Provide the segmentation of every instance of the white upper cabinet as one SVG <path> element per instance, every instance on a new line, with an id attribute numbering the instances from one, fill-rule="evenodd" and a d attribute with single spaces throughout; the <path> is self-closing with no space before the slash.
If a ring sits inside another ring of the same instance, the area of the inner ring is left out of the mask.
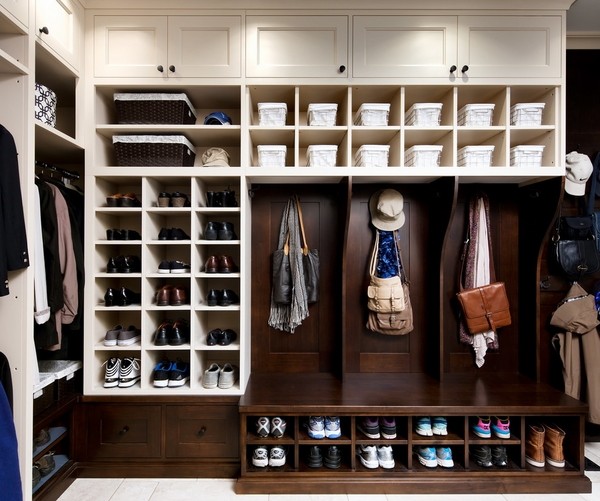
<path id="1" fill-rule="evenodd" d="M 29 0 L 0 0 L 0 6 L 4 8 L 7 12 L 13 16 L 25 26 L 28 26 Z"/>
<path id="2" fill-rule="evenodd" d="M 36 0 L 36 15 L 35 28 L 39 43 L 52 51 L 75 69 L 79 69 L 83 36 L 83 9 L 78 2 L 70 0 Z"/>
<path id="3" fill-rule="evenodd" d="M 237 77 L 241 76 L 241 16 L 95 16 L 95 77 Z"/>
<path id="4" fill-rule="evenodd" d="M 348 78 L 348 16 L 315 15 L 301 16 L 280 15 L 282 16 L 246 16 L 246 76 L 251 77 L 337 77 Z"/>
<path id="5" fill-rule="evenodd" d="M 450 78 L 502 78 L 561 77 L 561 17 L 554 16 L 355 16 L 353 22 L 354 29 L 353 50 L 353 77 Z"/>

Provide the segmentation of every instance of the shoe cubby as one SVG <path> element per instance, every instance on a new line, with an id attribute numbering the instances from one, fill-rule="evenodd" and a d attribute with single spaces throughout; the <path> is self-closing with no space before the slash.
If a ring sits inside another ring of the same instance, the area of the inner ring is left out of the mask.
<path id="1" fill-rule="evenodd" d="M 107 308 L 102 311 L 98 311 L 95 315 L 94 321 L 93 338 L 93 342 L 94 350 L 111 351 L 115 351 L 122 348 L 119 346 L 106 346 L 104 343 L 106 332 L 120 325 L 126 328 L 131 325 L 133 325 L 139 328 L 141 325 L 141 318 L 140 311 L 136 311 L 126 310 L 122 307 Z M 133 346 L 129 346 L 129 348 L 139 348 L 142 342 L 136 342 Z"/>

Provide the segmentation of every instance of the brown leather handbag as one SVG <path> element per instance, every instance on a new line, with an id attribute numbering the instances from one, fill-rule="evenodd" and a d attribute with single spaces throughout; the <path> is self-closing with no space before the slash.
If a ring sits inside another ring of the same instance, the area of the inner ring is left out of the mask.
<path id="1" fill-rule="evenodd" d="M 475 334 L 497 329 L 511 324 L 511 317 L 508 299 L 505 288 L 504 282 L 494 282 L 484 286 L 468 289 L 464 289 L 457 293 L 457 296 L 461 306 L 465 322 L 470 333 Z"/>

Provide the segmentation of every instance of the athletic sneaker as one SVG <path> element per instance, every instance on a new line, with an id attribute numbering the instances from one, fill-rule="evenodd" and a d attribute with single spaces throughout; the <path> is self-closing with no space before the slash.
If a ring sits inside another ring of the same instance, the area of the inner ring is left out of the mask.
<path id="1" fill-rule="evenodd" d="M 452 468 L 454 465 L 451 448 L 447 447 L 437 447 L 436 452 L 437 460 L 437 464 L 443 467 Z"/>
<path id="2" fill-rule="evenodd" d="M 492 424 L 492 429 L 494 433 L 497 437 L 502 439 L 506 439 L 510 438 L 510 421 L 508 417 L 494 417 L 494 421 Z"/>
<path id="3" fill-rule="evenodd" d="M 202 380 L 202 387 L 209 389 L 217 388 L 219 379 L 219 375 L 221 371 L 221 367 L 216 363 L 212 363 L 204 372 Z"/>
<path id="4" fill-rule="evenodd" d="M 118 387 L 130 387 L 137 383 L 141 379 L 141 375 L 140 360 L 132 357 L 125 357 L 122 361 L 119 374 L 119 380 Z"/>
<path id="5" fill-rule="evenodd" d="M 324 422 L 324 418 L 321 416 L 310 416 L 307 424 L 306 424 L 309 437 L 315 439 L 321 439 L 325 438 Z"/>
<path id="6" fill-rule="evenodd" d="M 153 385 L 156 387 L 167 387 L 169 383 L 169 375 L 171 368 L 172 363 L 168 360 L 163 360 L 156 365 L 153 371 Z"/>
<path id="7" fill-rule="evenodd" d="M 269 456 L 267 448 L 263 446 L 258 446 L 254 451 L 252 458 L 252 464 L 257 467 L 264 467 L 268 466 L 269 462 Z"/>
<path id="8" fill-rule="evenodd" d="M 492 461 L 495 466 L 501 467 L 505 467 L 508 465 L 508 461 L 506 447 L 499 445 L 500 446 L 495 446 L 491 448 L 491 453 Z"/>
<path id="9" fill-rule="evenodd" d="M 415 430 L 416 433 L 422 436 L 433 436 L 433 434 L 430 417 L 421 417 L 417 419 Z"/>
<path id="10" fill-rule="evenodd" d="M 377 449 L 375 445 L 361 445 L 357 447 L 356 452 L 363 466 L 367 468 L 373 469 L 379 467 L 379 461 L 377 453 Z"/>
<path id="11" fill-rule="evenodd" d="M 340 418 L 336 416 L 326 416 L 324 421 L 324 425 L 325 437 L 331 439 L 335 439 L 341 437 L 341 431 Z"/>
<path id="12" fill-rule="evenodd" d="M 218 382 L 218 387 L 221 389 L 225 389 L 233 387 L 238 378 L 238 371 L 237 366 L 233 365 L 229 363 L 225 363 L 221 369 L 219 373 Z"/>
<path id="13" fill-rule="evenodd" d="M 444 436 L 448 434 L 447 427 L 447 421 L 445 417 L 433 417 L 432 422 L 432 431 L 433 435 L 437 435 Z"/>
<path id="14" fill-rule="evenodd" d="M 396 422 L 394 417 L 379 417 L 379 424 L 381 435 L 384 439 L 395 439 L 397 435 L 396 430 Z"/>
<path id="15" fill-rule="evenodd" d="M 190 373 L 190 364 L 181 360 L 178 360 L 172 364 L 170 369 L 169 376 L 168 387 L 179 387 L 185 385 L 186 382 L 189 381 Z"/>
<path id="16" fill-rule="evenodd" d="M 280 467 L 285 465 L 286 461 L 286 455 L 285 451 L 282 447 L 276 446 L 271 448 L 269 455 L 269 460 L 268 464 L 272 467 Z"/>
<path id="17" fill-rule="evenodd" d="M 341 467 L 342 458 L 341 457 L 341 453 L 338 447 L 334 445 L 328 447 L 328 449 L 326 454 L 324 458 L 324 463 L 325 467 L 332 469 L 336 469 Z"/>
<path id="18" fill-rule="evenodd" d="M 121 365 L 121 359 L 114 357 L 105 361 L 105 374 L 104 387 L 109 388 L 118 386 L 119 382 L 120 369 Z"/>
<path id="19" fill-rule="evenodd" d="M 122 330 L 118 333 L 117 342 L 117 346 L 129 346 L 136 343 L 140 341 L 141 337 L 141 333 L 140 329 L 133 325 L 131 325 L 127 328 Z"/>
<path id="20" fill-rule="evenodd" d="M 380 439 L 380 431 L 379 422 L 378 418 L 374 417 L 364 417 L 359 420 L 357 426 L 358 430 L 362 433 L 367 437 L 373 439 Z"/>
<path id="21" fill-rule="evenodd" d="M 417 446 L 414 450 L 420 463 L 427 467 L 437 467 L 438 462 L 437 459 L 435 447 Z"/>
<path id="22" fill-rule="evenodd" d="M 379 466 L 385 469 L 394 469 L 395 463 L 393 456 L 393 451 L 391 446 L 388 445 L 384 446 L 377 446 L 377 453 Z"/>
<path id="23" fill-rule="evenodd" d="M 491 438 L 490 423 L 490 417 L 478 417 L 476 424 L 473 425 L 473 431 L 478 437 L 483 438 Z"/>
<path id="24" fill-rule="evenodd" d="M 271 421 L 271 435 L 276 438 L 280 438 L 283 437 L 286 429 L 286 421 L 280 417 L 274 417 Z"/>
<path id="25" fill-rule="evenodd" d="M 123 327 L 121 324 L 115 326 L 111 329 L 106 332 L 104 340 L 104 346 L 116 346 L 117 344 L 118 337 Z"/>
<path id="26" fill-rule="evenodd" d="M 492 453 L 490 447 L 486 445 L 480 445 L 474 446 L 470 449 L 470 455 L 474 462 L 481 467 L 488 468 L 493 467 L 492 457 Z"/>
<path id="27" fill-rule="evenodd" d="M 268 437 L 268 436 L 270 432 L 270 421 L 268 417 L 260 417 L 257 419 L 256 426 L 256 432 L 258 436 L 264 438 Z"/>

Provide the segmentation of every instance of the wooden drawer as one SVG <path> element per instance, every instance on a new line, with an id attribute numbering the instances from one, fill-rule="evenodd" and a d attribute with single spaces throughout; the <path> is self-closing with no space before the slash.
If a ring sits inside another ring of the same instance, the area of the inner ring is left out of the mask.
<path id="1" fill-rule="evenodd" d="M 161 405 L 124 405 L 104 404 L 102 405 L 91 405 L 87 410 L 88 438 L 88 451 L 90 459 L 101 458 L 156 458 L 161 457 Z"/>
<path id="2" fill-rule="evenodd" d="M 239 422 L 238 407 L 233 405 L 167 405 L 166 410 L 166 458 L 191 458 L 196 457 L 209 458 L 236 458 L 239 454 Z"/>

